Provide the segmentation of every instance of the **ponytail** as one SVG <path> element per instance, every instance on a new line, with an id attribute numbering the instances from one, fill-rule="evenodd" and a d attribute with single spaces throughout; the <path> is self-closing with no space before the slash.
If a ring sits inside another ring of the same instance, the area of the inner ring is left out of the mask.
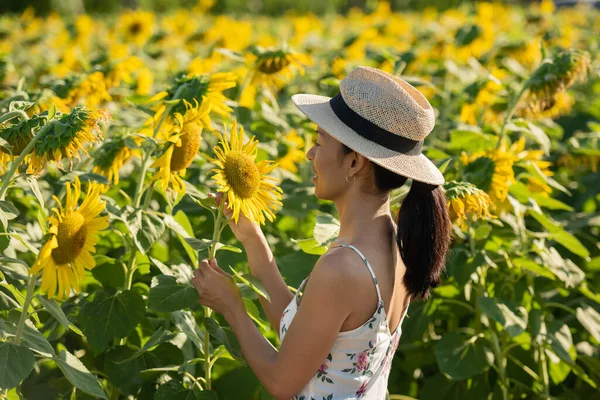
<path id="1" fill-rule="evenodd" d="M 408 194 L 403 201 L 397 217 L 397 233 L 396 237 L 401 256 L 406 268 L 403 282 L 413 300 L 426 300 L 430 294 L 430 288 L 436 288 L 440 283 L 440 276 L 445 266 L 445 261 L 451 238 L 451 223 L 445 194 L 441 186 L 428 184 L 413 180 Z M 375 193 L 386 192 L 404 185 L 408 178 L 386 169 L 373 162 L 374 170 L 374 188 L 365 186 L 361 189 L 366 192 Z M 344 155 L 354 151 L 342 143 L 342 150 Z"/>
<path id="2" fill-rule="evenodd" d="M 397 239 L 400 253 L 406 267 L 406 272 L 403 279 L 404 284 L 412 298 L 426 300 L 430 294 L 430 288 L 436 288 L 440 283 L 440 275 L 444 269 L 446 256 L 451 238 L 451 221 L 449 215 L 445 193 L 440 186 L 413 181 L 409 192 L 403 201 L 397 217 Z"/>

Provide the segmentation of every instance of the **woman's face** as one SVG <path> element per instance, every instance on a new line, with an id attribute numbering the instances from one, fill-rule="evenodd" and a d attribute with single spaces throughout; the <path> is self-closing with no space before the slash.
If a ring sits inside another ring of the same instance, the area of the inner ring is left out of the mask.
<path id="1" fill-rule="evenodd" d="M 348 172 L 349 155 L 344 156 L 342 149 L 342 144 L 319 127 L 317 130 L 318 137 L 315 143 L 307 153 L 307 159 L 312 161 L 313 179 L 315 186 L 315 196 L 321 199 L 333 201 L 345 192 L 346 192 L 349 184 L 345 178 Z"/>

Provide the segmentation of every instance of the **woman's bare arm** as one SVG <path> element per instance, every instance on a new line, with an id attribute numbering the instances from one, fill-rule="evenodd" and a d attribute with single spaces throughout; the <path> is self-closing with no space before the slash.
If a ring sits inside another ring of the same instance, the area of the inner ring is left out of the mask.
<path id="1" fill-rule="evenodd" d="M 270 297 L 270 302 L 261 296 L 258 297 L 265 313 L 272 327 L 278 332 L 280 323 L 281 316 L 285 308 L 291 302 L 293 295 L 281 275 L 272 252 L 265 237 L 262 233 L 242 243 L 247 254 L 251 274 L 260 281 Z"/>

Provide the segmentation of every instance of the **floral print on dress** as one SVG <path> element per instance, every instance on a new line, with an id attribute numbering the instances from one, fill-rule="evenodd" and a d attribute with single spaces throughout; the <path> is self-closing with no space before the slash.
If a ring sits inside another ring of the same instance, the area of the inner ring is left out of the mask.
<path id="1" fill-rule="evenodd" d="M 331 362 L 332 360 L 332 356 L 330 352 L 326 358 L 326 361 L 322 364 L 318 371 L 317 370 L 316 378 L 321 380 L 322 382 L 326 382 L 332 384 L 334 383 L 332 379 L 327 376 L 327 371 L 329 367 L 328 366 L 327 361 Z"/>
<path id="2" fill-rule="evenodd" d="M 353 361 L 353 367 L 351 368 L 343 369 L 342 372 L 349 372 L 350 374 L 354 374 L 358 372 L 369 377 L 373 376 L 373 372 L 369 369 L 372 357 L 376 352 L 377 348 L 374 346 L 372 341 L 369 341 L 369 348 L 359 353 L 349 353 L 345 354 Z"/>

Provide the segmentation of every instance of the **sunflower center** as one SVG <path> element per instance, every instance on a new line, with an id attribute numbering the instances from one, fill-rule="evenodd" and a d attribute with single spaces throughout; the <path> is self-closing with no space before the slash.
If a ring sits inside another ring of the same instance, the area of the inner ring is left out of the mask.
<path id="1" fill-rule="evenodd" d="M 80 253 L 84 246 L 87 235 L 87 229 L 85 225 L 85 219 L 82 214 L 76 211 L 65 216 L 58 226 L 58 231 L 57 238 L 59 246 L 52 251 L 52 256 L 55 262 L 60 265 L 70 263 L 74 261 Z"/>
<path id="2" fill-rule="evenodd" d="M 290 64 L 290 60 L 287 59 L 287 57 L 276 57 L 274 58 L 268 58 L 260 63 L 258 66 L 258 70 L 265 74 L 271 75 L 277 73 L 282 70 Z"/>
<path id="3" fill-rule="evenodd" d="M 139 22 L 134 22 L 129 26 L 129 30 L 130 34 L 135 35 L 141 32 L 142 30 L 142 24 Z"/>
<path id="4" fill-rule="evenodd" d="M 181 137 L 180 135 L 181 142 L 181 146 L 174 148 L 170 164 L 171 171 L 179 171 L 188 167 L 192 162 L 200 147 L 201 135 L 201 128 L 199 128 L 197 124 L 188 124 L 183 127 Z"/>
<path id="5" fill-rule="evenodd" d="M 243 199 L 251 198 L 255 192 L 260 188 L 260 173 L 253 159 L 248 155 L 239 151 L 233 151 L 228 154 L 225 161 L 224 170 L 226 178 L 228 182 L 236 194 Z"/>

